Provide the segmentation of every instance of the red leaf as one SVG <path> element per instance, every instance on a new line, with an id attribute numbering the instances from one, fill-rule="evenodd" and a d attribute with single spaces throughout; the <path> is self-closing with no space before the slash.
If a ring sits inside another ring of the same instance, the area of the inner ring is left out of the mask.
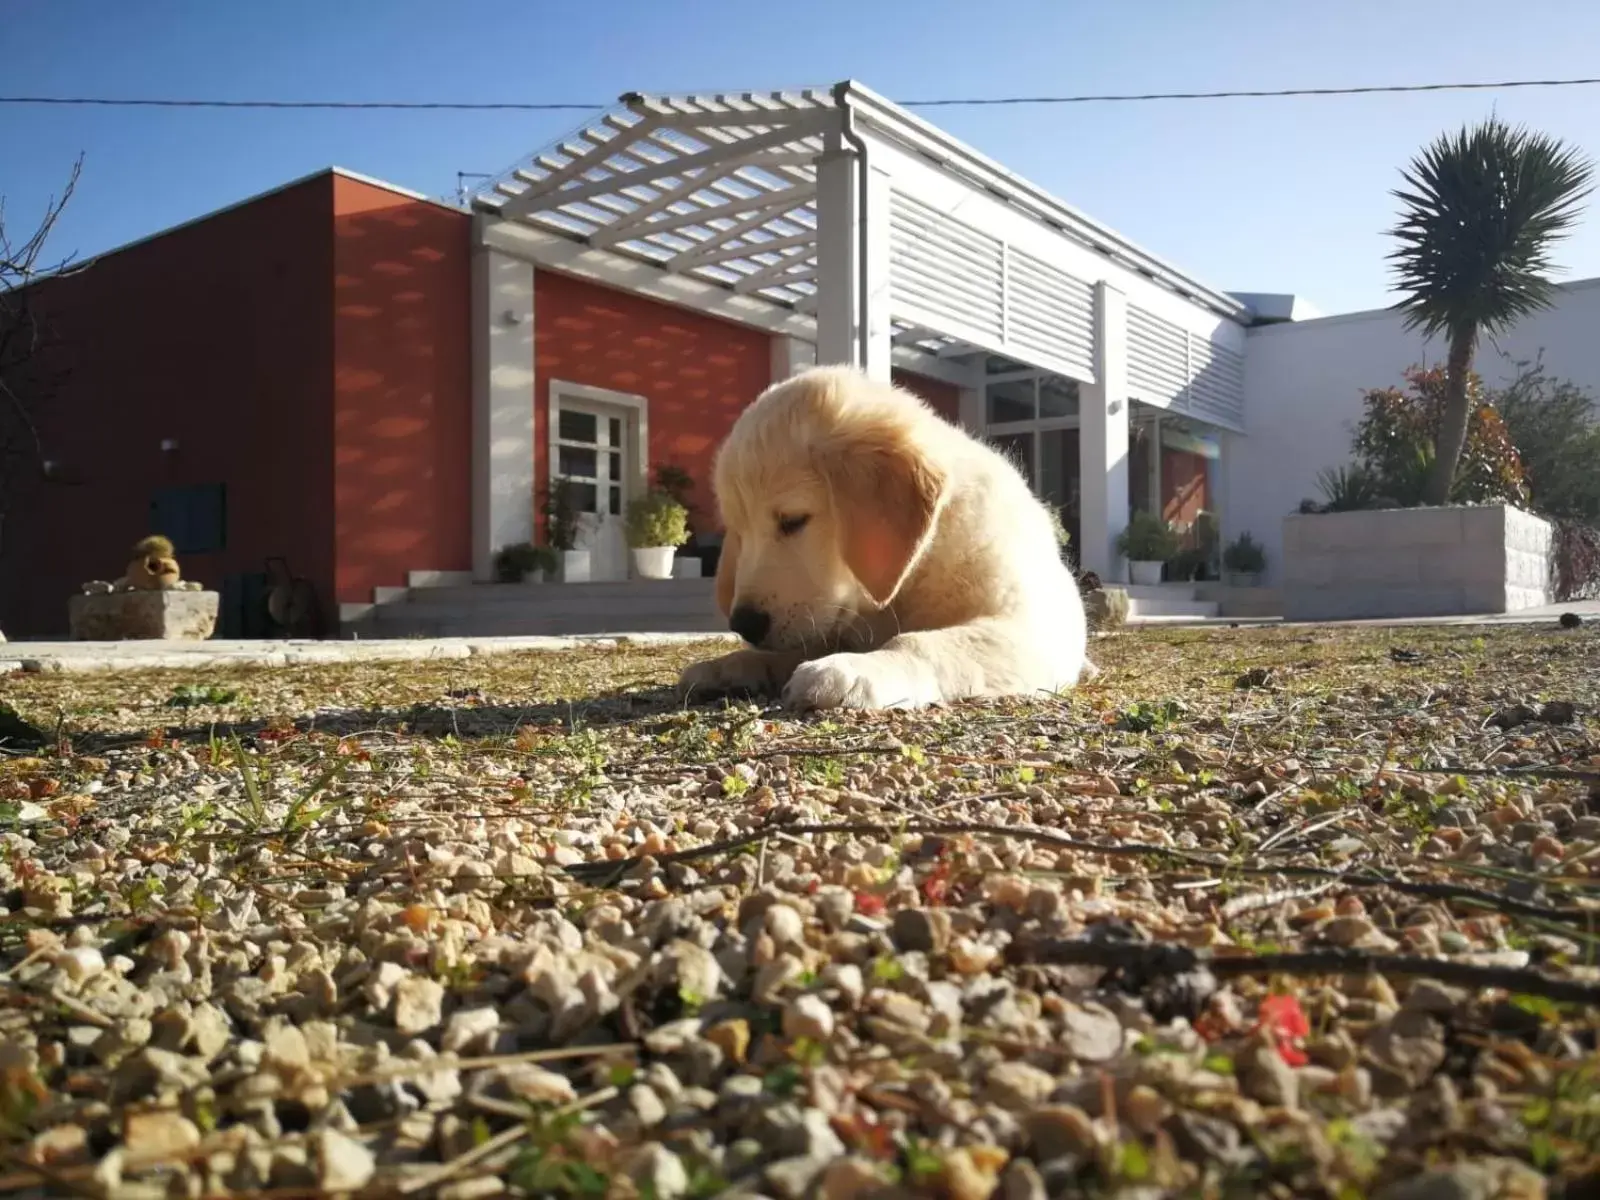
<path id="1" fill-rule="evenodd" d="M 1284 1041 L 1278 1041 L 1277 1049 L 1280 1056 L 1286 1064 L 1295 1067 L 1305 1066 L 1309 1061 L 1307 1054 L 1297 1047 Z"/>
<path id="2" fill-rule="evenodd" d="M 886 909 L 886 902 L 882 897 L 874 893 L 866 892 L 855 892 L 854 897 L 856 911 L 868 916 L 881 914 Z"/>
<path id="3" fill-rule="evenodd" d="M 1298 999 L 1291 995 L 1280 995 L 1267 996 L 1259 1005 L 1259 1022 L 1261 1027 L 1287 1037 L 1296 1038 L 1308 1036 L 1310 1032 L 1309 1021 Z"/>

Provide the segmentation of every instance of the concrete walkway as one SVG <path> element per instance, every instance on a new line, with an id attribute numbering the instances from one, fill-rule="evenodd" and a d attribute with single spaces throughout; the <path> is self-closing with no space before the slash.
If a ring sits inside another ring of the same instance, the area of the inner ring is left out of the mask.
<path id="1" fill-rule="evenodd" d="M 1256 627 L 1271 626 L 1287 628 L 1323 627 L 1403 627 L 1555 624 L 1564 613 L 1577 614 L 1585 624 L 1600 624 L 1600 599 L 1542 606 L 1503 613 L 1404 618 L 1380 618 L 1343 621 L 1309 622 L 1286 622 L 1280 617 L 1221 616 L 1212 618 L 1168 617 L 1157 616 L 1131 619 L 1127 627 Z"/>
<path id="2" fill-rule="evenodd" d="M 81 673 L 175 668 L 258 667 L 355 662 L 411 662 L 435 659 L 454 660 L 523 652 L 557 652 L 575 649 L 627 645 L 664 645 L 711 641 L 738 642 L 734 634 L 690 634 L 641 632 L 561 637 L 540 636 L 463 638 L 300 641 L 239 640 L 87 642 L 0 642 L 0 675 L 19 672 L 68 672 Z"/>
<path id="3" fill-rule="evenodd" d="M 519 636 L 306 641 L 214 640 L 199 642 L 145 641 L 109 642 L 0 642 L 0 675 L 21 672 L 64 672 L 83 673 L 177 668 L 258 667 L 355 662 L 409 662 L 436 659 L 461 659 L 526 652 L 557 652 L 587 647 L 683 644 L 710 641 L 736 643 L 740 639 L 729 633 L 635 633 L 553 636 Z M 1322 623 L 1288 624 L 1277 618 L 1221 617 L 1212 618 L 1158 617 L 1131 620 L 1126 627 L 1195 628 L 1266 627 L 1390 627 L 1554 624 L 1563 613 L 1577 613 L 1586 623 L 1600 625 L 1600 601 L 1582 601 L 1498 614 Z"/>

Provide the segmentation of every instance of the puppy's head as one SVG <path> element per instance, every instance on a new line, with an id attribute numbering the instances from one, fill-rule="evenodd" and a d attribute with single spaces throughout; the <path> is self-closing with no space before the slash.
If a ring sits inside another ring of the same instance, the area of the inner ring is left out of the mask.
<path id="1" fill-rule="evenodd" d="M 925 443 L 929 416 L 919 400 L 896 388 L 871 382 L 857 370 L 833 367 L 812 369 L 767 390 L 739 417 L 718 455 L 713 480 L 727 533 L 716 579 L 717 600 L 733 631 L 761 649 L 814 651 L 851 646 L 863 633 L 863 617 L 892 603 L 933 537 L 947 479 Z"/>

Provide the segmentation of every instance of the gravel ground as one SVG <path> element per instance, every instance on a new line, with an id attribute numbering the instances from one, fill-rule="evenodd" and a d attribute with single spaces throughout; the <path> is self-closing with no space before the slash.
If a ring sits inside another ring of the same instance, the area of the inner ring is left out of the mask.
<path id="1" fill-rule="evenodd" d="M 1066 699 L 802 719 L 744 702 L 684 709 L 664 687 L 693 649 L 624 647 L 457 662 L 6 679 L 0 692 L 43 742 L 0 752 L 0 1190 L 17 1194 L 119 1196 L 437 1196 L 802 1197 L 1291 1196 L 1436 1200 L 1600 1194 L 1600 728 L 1600 634 L 1583 628 L 1140 632 L 1098 641 L 1104 676 Z"/>

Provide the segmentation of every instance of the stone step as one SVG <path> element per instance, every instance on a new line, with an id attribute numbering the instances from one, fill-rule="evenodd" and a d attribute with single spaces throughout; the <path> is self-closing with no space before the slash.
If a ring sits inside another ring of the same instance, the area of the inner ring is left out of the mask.
<path id="1" fill-rule="evenodd" d="M 1129 597 L 1129 619 L 1145 620 L 1156 618 L 1190 619 L 1197 618 L 1213 618 L 1219 615 L 1220 607 L 1217 602 L 1178 598 L 1138 599 Z"/>
<path id="2" fill-rule="evenodd" d="M 726 634 L 726 621 L 715 613 L 708 615 L 658 614 L 645 616 L 626 614 L 608 617 L 603 614 L 566 615 L 462 613 L 458 612 L 430 616 L 407 615 L 403 612 L 385 616 L 375 626 L 371 636 L 383 638 L 406 637 L 450 638 L 466 637 L 566 636 L 638 633 L 683 633 Z"/>
<path id="3" fill-rule="evenodd" d="M 436 586 L 411 590 L 401 603 L 410 604 L 420 603 L 483 606 L 505 604 L 516 605 L 561 603 L 566 604 L 587 604 L 599 601 L 654 603 L 676 599 L 702 599 L 709 604 L 714 594 L 714 580 L 709 578 L 694 579 L 642 580 L 615 582 L 516 584 L 480 584 Z"/>

